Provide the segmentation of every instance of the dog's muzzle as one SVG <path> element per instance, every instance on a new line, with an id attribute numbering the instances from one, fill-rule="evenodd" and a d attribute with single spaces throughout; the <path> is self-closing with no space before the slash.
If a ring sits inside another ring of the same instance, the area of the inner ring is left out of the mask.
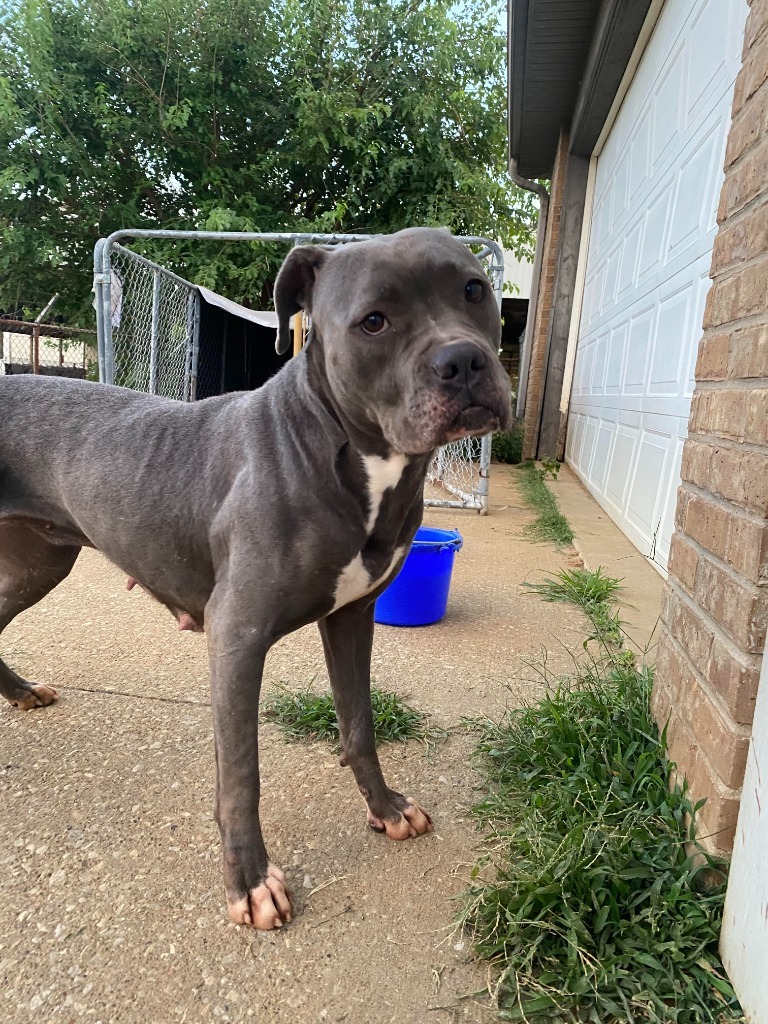
<path id="1" fill-rule="evenodd" d="M 446 344 L 438 349 L 433 359 L 432 367 L 437 378 L 438 403 L 444 410 L 442 443 L 470 436 L 481 436 L 507 424 L 511 412 L 508 391 L 501 366 L 496 364 L 496 360 L 475 342 L 459 341 Z"/>

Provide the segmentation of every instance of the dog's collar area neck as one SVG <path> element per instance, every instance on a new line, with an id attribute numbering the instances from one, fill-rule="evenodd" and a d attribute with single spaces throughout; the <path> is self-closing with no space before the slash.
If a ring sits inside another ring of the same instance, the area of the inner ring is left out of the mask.
<path id="1" fill-rule="evenodd" d="M 302 354 L 306 351 L 306 372 L 313 382 L 309 392 L 344 435 L 351 448 L 362 455 L 373 455 L 383 458 L 387 458 L 396 452 L 386 439 L 378 422 L 370 415 L 354 419 L 345 413 L 342 402 L 337 399 L 329 382 L 324 360 L 322 345 L 320 344 L 308 351 L 303 349 Z"/>

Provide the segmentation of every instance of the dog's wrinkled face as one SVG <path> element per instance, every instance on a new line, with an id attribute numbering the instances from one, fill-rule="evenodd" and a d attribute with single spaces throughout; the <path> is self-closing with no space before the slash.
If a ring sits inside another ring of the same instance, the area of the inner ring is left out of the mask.
<path id="1" fill-rule="evenodd" d="M 510 413 L 509 382 L 497 356 L 501 330 L 499 311 L 489 281 L 476 257 L 445 230 L 421 228 L 335 248 L 299 247 L 289 255 L 276 282 L 275 301 L 281 324 L 279 345 L 288 343 L 287 318 L 301 307 L 311 313 L 316 343 L 322 346 L 325 370 L 330 390 L 347 417 L 364 433 L 379 432 L 393 450 L 408 454 L 423 454 L 447 442 L 472 435 L 479 436 L 508 424 Z"/>

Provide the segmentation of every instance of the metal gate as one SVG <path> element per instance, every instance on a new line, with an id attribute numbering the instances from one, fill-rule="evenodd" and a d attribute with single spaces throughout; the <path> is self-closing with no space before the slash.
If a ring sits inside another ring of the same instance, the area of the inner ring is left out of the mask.
<path id="1" fill-rule="evenodd" d="M 97 322 L 99 381 L 185 401 L 196 400 L 200 368 L 200 292 L 197 286 L 121 244 L 130 239 L 204 240 L 299 244 L 344 244 L 369 240 L 373 235 L 136 230 L 124 229 L 96 242 L 94 254 L 94 302 Z M 427 475 L 426 506 L 475 509 L 482 515 L 487 514 L 491 447 L 491 435 L 479 439 L 469 438 L 450 443 L 437 451 Z M 501 305 L 504 266 L 502 249 L 495 241 L 480 237 L 453 236 L 472 249 L 485 266 L 500 309 Z M 450 499 L 440 496 L 441 490 L 451 495 Z"/>

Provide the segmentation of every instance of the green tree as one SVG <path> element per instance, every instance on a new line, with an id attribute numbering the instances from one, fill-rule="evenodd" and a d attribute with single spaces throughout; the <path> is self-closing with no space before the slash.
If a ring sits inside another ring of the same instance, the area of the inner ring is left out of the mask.
<path id="1" fill-rule="evenodd" d="M 499 0 L 466 0 L 461 4 L 403 0 L 9 0 L 0 23 L 0 308 L 40 307 L 55 290 L 63 294 L 57 309 L 72 321 L 89 322 L 91 257 L 94 240 L 120 227 L 198 228 L 217 230 L 391 231 L 413 224 L 446 224 L 457 232 L 489 234 L 520 255 L 531 251 L 535 212 L 529 194 L 514 188 L 504 172 L 506 139 L 503 36 Z M 152 243 L 142 250 L 178 272 L 248 305 L 262 304 L 284 249 L 228 243 Z"/>

